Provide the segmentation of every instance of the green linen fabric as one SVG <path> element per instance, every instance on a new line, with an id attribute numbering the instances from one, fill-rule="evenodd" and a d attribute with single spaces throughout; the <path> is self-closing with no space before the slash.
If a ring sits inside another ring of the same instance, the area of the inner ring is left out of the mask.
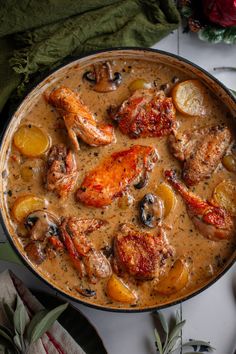
<path id="1" fill-rule="evenodd" d="M 133 46 L 150 47 L 179 26 L 180 21 L 179 14 L 172 0 L 66 0 L 0 0 L 0 71 L 1 75 L 0 86 L 0 111 L 10 95 L 19 96 L 24 92 L 28 82 L 41 72 L 46 72 L 58 66 L 69 56 L 77 56 L 93 50 L 125 46 Z"/>

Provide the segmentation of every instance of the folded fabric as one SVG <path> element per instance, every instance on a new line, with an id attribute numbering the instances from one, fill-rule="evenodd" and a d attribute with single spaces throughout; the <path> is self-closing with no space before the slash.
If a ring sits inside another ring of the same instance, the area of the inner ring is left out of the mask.
<path id="1" fill-rule="evenodd" d="M 26 308 L 30 316 L 44 308 L 37 299 L 23 284 L 12 272 L 7 270 L 0 274 L 0 325 L 9 326 L 3 307 L 3 302 L 7 303 L 8 305 L 12 307 L 18 294 L 19 300 Z M 53 325 L 50 330 L 45 333 L 41 338 L 30 347 L 30 354 L 59 354 L 57 353 L 64 354 L 68 353 L 73 354 L 85 354 L 81 347 L 77 344 L 67 331 L 56 321 Z"/>
<path id="2" fill-rule="evenodd" d="M 34 0 L 23 0 L 19 1 L 13 0 L 8 0 L 1 6 L 0 13 L 0 59 L 1 76 L 0 89 L 0 111 L 14 88 L 18 87 L 17 96 L 23 93 L 25 89 L 25 84 L 34 76 L 40 72 L 46 72 L 60 65 L 67 56 L 77 56 L 92 50 L 124 46 L 136 46 L 149 47 L 178 27 L 180 21 L 178 12 L 172 0 L 82 0 L 78 1 L 68 0 L 44 0 L 40 1 Z"/>

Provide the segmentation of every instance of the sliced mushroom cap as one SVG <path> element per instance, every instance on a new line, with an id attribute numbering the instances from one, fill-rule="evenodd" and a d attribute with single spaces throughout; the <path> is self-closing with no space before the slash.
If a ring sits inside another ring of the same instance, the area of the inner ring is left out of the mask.
<path id="1" fill-rule="evenodd" d="M 25 226 L 29 231 L 31 240 L 38 240 L 42 241 L 47 237 L 54 235 L 58 235 L 59 231 L 58 226 L 60 222 L 58 218 L 53 214 L 45 210 L 37 210 L 37 211 L 30 213 L 27 217 L 25 222 Z"/>
<path id="2" fill-rule="evenodd" d="M 164 206 L 163 202 L 160 198 L 155 195 L 151 193 L 147 193 L 143 198 L 140 203 L 139 207 L 140 215 L 140 219 L 142 223 L 143 224 L 148 227 L 151 228 L 158 226 L 164 215 Z"/>
<path id="3" fill-rule="evenodd" d="M 82 295 L 86 297 L 91 297 L 96 296 L 96 291 L 91 289 L 86 288 L 76 287 L 75 289 Z"/>
<path id="4" fill-rule="evenodd" d="M 42 263 L 45 260 L 46 256 L 45 254 L 41 243 L 37 241 L 31 241 L 25 246 L 25 250 L 27 255 L 30 260 L 38 265 Z"/>
<path id="5" fill-rule="evenodd" d="M 87 71 L 83 76 L 83 78 L 90 82 L 94 83 L 93 89 L 97 92 L 108 92 L 113 91 L 117 89 L 121 82 L 122 78 L 120 73 L 116 72 L 113 75 L 111 63 L 107 62 L 102 62 L 104 63 L 98 63 L 93 66 L 93 71 Z"/>

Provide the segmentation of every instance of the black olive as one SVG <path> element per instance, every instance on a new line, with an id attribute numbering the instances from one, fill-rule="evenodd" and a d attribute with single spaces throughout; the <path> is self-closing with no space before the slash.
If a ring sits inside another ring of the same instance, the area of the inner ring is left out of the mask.
<path id="1" fill-rule="evenodd" d="M 143 198 L 140 203 L 139 207 L 140 215 L 140 219 L 142 223 L 143 224 L 148 227 L 152 228 L 156 227 L 162 218 L 163 216 L 163 203 L 161 199 L 155 195 L 151 193 L 147 193 Z"/>
<path id="2" fill-rule="evenodd" d="M 95 73 L 92 71 L 88 71 L 83 74 L 83 79 L 87 79 L 86 80 L 92 83 L 96 83 Z"/>
<path id="3" fill-rule="evenodd" d="M 96 291 L 91 289 L 76 287 L 76 291 L 77 291 L 82 295 L 86 297 L 92 297 L 96 295 Z"/>

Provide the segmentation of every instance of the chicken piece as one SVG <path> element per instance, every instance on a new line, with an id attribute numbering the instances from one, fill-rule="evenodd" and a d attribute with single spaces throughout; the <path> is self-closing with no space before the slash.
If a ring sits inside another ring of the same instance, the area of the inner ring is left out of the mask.
<path id="1" fill-rule="evenodd" d="M 165 136 L 171 133 L 172 130 L 175 125 L 175 110 L 171 97 L 166 97 L 163 91 L 156 91 L 152 89 L 140 89 L 135 91 L 133 95 L 128 100 L 124 101 L 118 111 L 112 114 L 111 112 L 111 118 L 118 121 L 119 127 L 122 133 L 127 135 L 131 138 L 150 137 L 158 137 Z"/>
<path id="2" fill-rule="evenodd" d="M 218 125 L 216 126 L 200 128 L 192 131 L 186 131 L 182 134 L 174 132 L 169 138 L 170 147 L 173 154 L 179 160 L 184 162 L 183 171 L 183 178 L 187 185 L 192 186 L 204 179 L 210 177 L 220 162 L 221 159 L 224 155 L 231 141 L 231 134 L 228 128 L 223 125 Z"/>
<path id="3" fill-rule="evenodd" d="M 151 171 L 157 158 L 156 150 L 153 147 L 136 145 L 127 150 L 116 152 L 103 160 L 103 162 L 94 169 L 90 171 L 84 179 L 80 187 L 76 193 L 76 199 L 89 206 L 99 207 L 103 207 L 111 204 L 114 198 L 119 197 L 126 188 L 133 182 L 142 175 L 148 171 Z"/>
<path id="4" fill-rule="evenodd" d="M 83 103 L 80 98 L 78 94 L 66 87 L 61 86 L 57 89 L 51 92 L 48 98 L 48 102 L 56 108 L 58 112 L 63 118 L 70 138 L 75 148 L 79 151 L 79 145 L 78 138 L 82 139 L 86 144 L 93 146 L 97 146 L 110 144 L 114 139 L 114 133 L 112 125 L 101 125 L 99 126 L 93 115 L 89 110 Z"/>
<path id="5" fill-rule="evenodd" d="M 165 173 L 165 177 L 175 190 L 179 192 L 186 204 L 188 213 L 193 222 L 195 226 L 203 236 L 211 240 L 217 241 L 227 239 L 231 237 L 234 232 L 234 223 L 232 218 L 228 212 L 223 208 L 216 205 L 211 202 L 203 200 L 199 197 L 188 190 L 186 186 L 177 178 L 176 173 L 172 170 L 166 170 Z"/>
<path id="6" fill-rule="evenodd" d="M 47 162 L 46 185 L 46 190 L 55 192 L 59 197 L 64 198 L 68 196 L 69 192 L 71 192 L 75 185 L 77 180 L 78 175 L 76 163 L 73 155 L 72 151 L 68 149 L 62 144 L 58 144 L 52 146 L 49 152 Z"/>
<path id="7" fill-rule="evenodd" d="M 114 267 L 117 272 L 125 272 L 137 279 L 146 280 L 159 276 L 160 268 L 163 264 L 163 260 L 172 254 L 172 250 L 168 245 L 165 239 L 162 231 L 158 233 L 153 234 L 135 229 L 134 226 L 123 224 L 114 239 Z"/>
<path id="8" fill-rule="evenodd" d="M 97 278 L 105 278 L 111 275 L 111 267 L 109 262 L 102 252 L 95 249 L 91 241 L 88 239 L 87 234 L 92 232 L 104 225 L 106 222 L 101 220 L 91 219 L 80 219 L 76 217 L 68 217 L 64 219 L 60 227 L 60 232 L 62 240 L 68 252 L 71 259 L 81 278 L 87 276 L 91 283 L 95 283 L 97 280 Z"/>

